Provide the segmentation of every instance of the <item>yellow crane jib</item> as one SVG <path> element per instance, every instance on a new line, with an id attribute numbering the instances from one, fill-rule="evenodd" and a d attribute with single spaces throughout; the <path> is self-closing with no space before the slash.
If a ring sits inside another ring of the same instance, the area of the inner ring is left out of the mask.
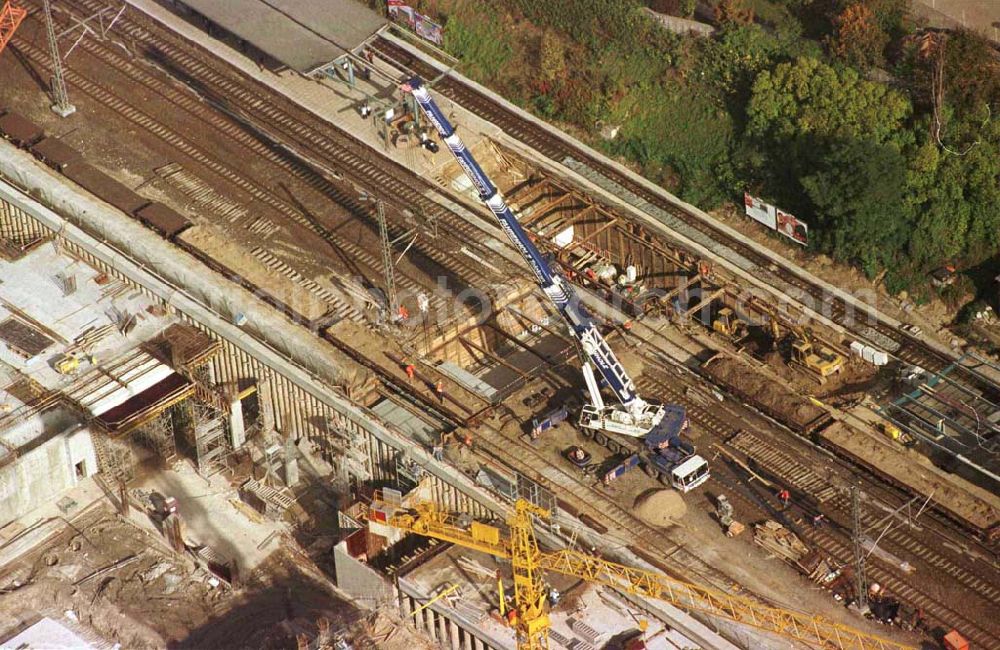
<path id="1" fill-rule="evenodd" d="M 755 600 L 671 578 L 662 573 L 623 565 L 574 550 L 565 549 L 553 552 L 543 552 L 538 547 L 531 517 L 549 518 L 549 512 L 520 498 L 507 520 L 511 535 L 505 537 L 497 526 L 471 520 L 468 516 L 449 513 L 433 502 L 412 503 L 406 510 L 376 500 L 372 506 L 384 512 L 398 511 L 385 519 L 388 525 L 504 558 L 510 559 L 514 576 L 516 623 L 519 650 L 541 650 L 547 648 L 549 622 L 543 573 L 549 571 L 607 586 L 628 593 L 663 601 L 685 610 L 705 613 L 809 644 L 817 648 L 851 650 L 912 650 L 912 647 L 810 614 L 763 605 Z"/>
<path id="2" fill-rule="evenodd" d="M 514 626 L 518 636 L 518 648 L 522 650 L 543 650 L 548 648 L 548 632 L 547 593 L 539 563 L 542 554 L 538 546 L 531 520 L 532 516 L 549 518 L 550 512 L 525 500 L 518 500 L 514 511 L 507 520 L 511 533 L 509 537 L 502 537 L 500 527 L 477 521 L 465 521 L 468 516 L 448 513 L 433 502 L 419 502 L 386 517 L 386 524 L 400 529 L 452 543 L 499 557 L 510 559 L 513 571 L 515 621 Z M 396 506 L 380 500 L 377 494 L 371 508 L 388 513 Z"/>

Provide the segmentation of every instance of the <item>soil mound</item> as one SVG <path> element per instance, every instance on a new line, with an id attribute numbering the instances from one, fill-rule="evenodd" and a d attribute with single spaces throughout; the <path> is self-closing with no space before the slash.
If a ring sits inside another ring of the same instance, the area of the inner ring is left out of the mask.
<path id="1" fill-rule="evenodd" d="M 674 490 L 666 489 L 650 490 L 639 496 L 634 505 L 634 510 L 637 515 L 648 524 L 659 527 L 668 527 L 676 524 L 686 512 L 686 505 L 680 493 Z"/>

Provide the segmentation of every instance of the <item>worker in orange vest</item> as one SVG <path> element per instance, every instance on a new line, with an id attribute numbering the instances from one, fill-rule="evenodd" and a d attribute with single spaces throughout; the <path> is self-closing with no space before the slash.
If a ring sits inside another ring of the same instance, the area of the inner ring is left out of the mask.
<path id="1" fill-rule="evenodd" d="M 445 396 L 445 391 L 443 381 L 438 380 L 435 385 L 435 392 L 438 397 L 441 404 L 445 403 L 444 402 Z"/>
<path id="2" fill-rule="evenodd" d="M 405 360 L 404 361 L 404 369 L 406 374 L 408 378 L 408 382 L 412 384 L 415 377 L 415 365 Z"/>
<path id="3" fill-rule="evenodd" d="M 404 305 L 400 304 L 398 308 L 398 316 L 401 321 L 405 321 L 409 318 L 409 314 L 408 310 Z"/>
<path id="4" fill-rule="evenodd" d="M 789 504 L 790 500 L 790 492 L 786 489 L 783 488 L 778 494 L 778 499 L 782 502 L 783 508 L 787 508 Z"/>

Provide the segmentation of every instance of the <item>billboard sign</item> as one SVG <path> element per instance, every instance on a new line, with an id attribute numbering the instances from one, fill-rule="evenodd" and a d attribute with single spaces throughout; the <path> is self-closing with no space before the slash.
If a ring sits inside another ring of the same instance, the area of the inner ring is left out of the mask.
<path id="1" fill-rule="evenodd" d="M 762 201 L 761 199 L 754 197 L 748 193 L 744 193 L 744 199 L 746 215 L 755 220 L 772 229 L 776 229 L 776 211 L 775 207 Z"/>
<path id="2" fill-rule="evenodd" d="M 808 227 L 806 223 L 791 215 L 779 209 L 777 211 L 777 231 L 801 245 L 807 245 Z"/>
<path id="3" fill-rule="evenodd" d="M 440 46 L 443 39 L 442 27 L 425 16 L 419 13 L 401 0 L 387 0 L 388 17 L 394 22 L 404 25 L 421 37 Z"/>
<path id="4" fill-rule="evenodd" d="M 427 17 L 420 14 L 415 14 L 416 18 L 415 32 L 420 36 L 429 41 L 439 45 L 441 44 L 443 39 L 442 34 L 442 29 L 440 25 L 429 20 Z"/>

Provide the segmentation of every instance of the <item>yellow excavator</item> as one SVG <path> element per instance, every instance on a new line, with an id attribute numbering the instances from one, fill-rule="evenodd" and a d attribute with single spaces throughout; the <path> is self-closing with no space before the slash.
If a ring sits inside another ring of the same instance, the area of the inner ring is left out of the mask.
<path id="1" fill-rule="evenodd" d="M 717 313 L 715 318 L 712 323 L 712 330 L 727 338 L 735 344 L 739 343 L 749 335 L 749 330 L 746 322 L 737 316 L 735 312 L 729 307 L 722 307 Z"/>
<path id="2" fill-rule="evenodd" d="M 842 371 L 846 361 L 843 356 L 827 346 L 814 344 L 812 337 L 804 328 L 796 327 L 792 329 L 794 338 L 791 349 L 791 361 L 803 367 L 816 375 L 824 382 L 827 378 Z"/>
<path id="3" fill-rule="evenodd" d="M 562 574 L 639 596 L 661 600 L 683 609 L 722 618 L 824 649 L 863 650 L 904 650 L 911 647 L 831 621 L 819 616 L 764 605 L 752 599 L 677 580 L 660 573 L 617 564 L 589 554 L 569 549 L 548 552 L 540 549 L 534 532 L 533 517 L 549 519 L 549 511 L 523 499 L 518 499 L 507 519 L 509 535 L 504 535 L 500 527 L 491 523 L 469 520 L 468 515 L 449 512 L 433 501 L 414 501 L 405 505 L 385 500 L 377 493 L 371 507 L 379 521 L 396 528 L 507 559 L 511 564 L 514 586 L 513 623 L 517 636 L 517 650 L 547 650 L 549 629 L 548 594 L 544 581 L 546 571 Z M 499 585 L 501 616 L 504 612 L 506 599 L 501 581 Z"/>

